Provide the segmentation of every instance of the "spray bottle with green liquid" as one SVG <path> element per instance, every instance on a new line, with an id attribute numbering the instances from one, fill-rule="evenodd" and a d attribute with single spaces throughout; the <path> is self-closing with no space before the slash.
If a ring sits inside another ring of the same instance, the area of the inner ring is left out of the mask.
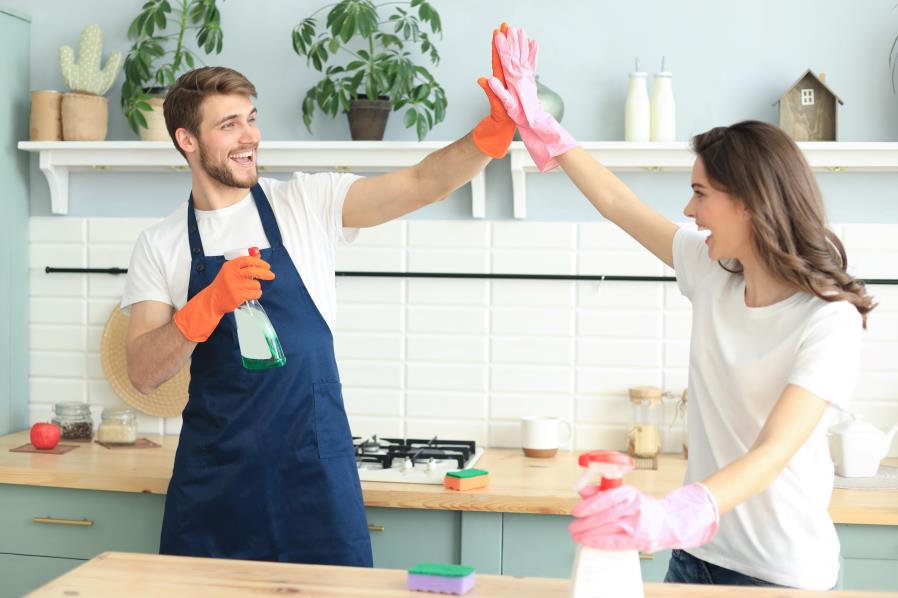
<path id="1" fill-rule="evenodd" d="M 257 370 L 281 367 L 285 365 L 286 359 L 277 335 L 264 309 L 258 300 L 250 299 L 245 302 L 234 311 L 237 328 L 237 333 L 243 367 L 252 370 Z M 257 257 L 261 255 L 258 247 L 249 247 L 248 254 Z M 236 256 L 231 253 L 227 257 L 231 259 Z M 245 249 L 239 253 L 246 255 Z"/>

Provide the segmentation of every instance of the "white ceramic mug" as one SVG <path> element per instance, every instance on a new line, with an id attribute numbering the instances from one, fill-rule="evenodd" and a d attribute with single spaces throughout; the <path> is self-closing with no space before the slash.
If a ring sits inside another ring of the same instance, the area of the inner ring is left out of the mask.
<path id="1" fill-rule="evenodd" d="M 521 419 L 522 447 L 525 455 L 529 457 L 544 458 L 553 457 L 561 444 L 571 439 L 571 425 L 567 422 L 556 417 L 542 416 L 526 416 Z M 563 439 L 561 432 L 562 424 L 565 430 Z"/>

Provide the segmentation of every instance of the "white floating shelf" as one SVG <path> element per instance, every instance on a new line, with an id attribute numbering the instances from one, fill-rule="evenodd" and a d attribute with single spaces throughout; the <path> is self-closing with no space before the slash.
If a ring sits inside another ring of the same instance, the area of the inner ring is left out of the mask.
<path id="1" fill-rule="evenodd" d="M 40 168 L 47 178 L 51 196 L 51 210 L 53 214 L 67 214 L 69 201 L 69 171 L 188 171 L 188 166 L 183 158 L 168 141 L 99 141 L 95 142 L 19 142 L 18 149 L 31 152 L 40 152 Z M 339 141 L 262 141 L 259 151 L 259 172 L 310 170 L 332 170 L 350 172 L 382 172 L 415 165 L 430 153 L 446 146 L 449 142 Z M 485 218 L 485 188 L 484 175 L 481 171 L 472 181 L 472 217 Z"/>
<path id="2" fill-rule="evenodd" d="M 609 169 L 620 171 L 638 171 L 661 172 L 691 170 L 695 157 L 688 142 L 581 142 L 580 146 Z M 898 172 L 898 142 L 800 142 L 799 145 L 813 170 L 836 172 Z M 514 142 L 509 150 L 513 188 L 514 218 L 526 219 L 526 173 L 538 171 L 522 142 Z"/>

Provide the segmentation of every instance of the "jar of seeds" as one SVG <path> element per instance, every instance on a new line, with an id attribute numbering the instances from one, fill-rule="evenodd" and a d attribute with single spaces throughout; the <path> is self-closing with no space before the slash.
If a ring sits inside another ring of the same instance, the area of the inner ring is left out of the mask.
<path id="1" fill-rule="evenodd" d="M 116 444 L 134 444 L 137 439 L 137 432 L 136 415 L 131 409 L 125 408 L 120 408 L 108 407 L 103 409 L 101 417 L 101 422 L 97 431 L 97 441 L 101 443 Z"/>
<path id="2" fill-rule="evenodd" d="M 59 426 L 61 431 L 61 439 L 68 440 L 90 441 L 93 436 L 93 423 L 89 407 L 85 402 L 59 402 L 54 405 L 54 415 L 50 422 Z"/>

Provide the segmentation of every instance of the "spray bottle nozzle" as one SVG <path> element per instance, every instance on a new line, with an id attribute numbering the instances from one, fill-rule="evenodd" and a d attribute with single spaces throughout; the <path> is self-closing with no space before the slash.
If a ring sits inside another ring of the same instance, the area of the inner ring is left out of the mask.
<path id="1" fill-rule="evenodd" d="M 624 474 L 634 468 L 634 462 L 632 458 L 625 454 L 614 451 L 601 450 L 584 453 L 580 455 L 578 461 L 581 466 L 587 468 L 575 487 L 578 492 L 588 484 L 599 485 L 599 490 L 605 490 L 620 486 Z"/>

